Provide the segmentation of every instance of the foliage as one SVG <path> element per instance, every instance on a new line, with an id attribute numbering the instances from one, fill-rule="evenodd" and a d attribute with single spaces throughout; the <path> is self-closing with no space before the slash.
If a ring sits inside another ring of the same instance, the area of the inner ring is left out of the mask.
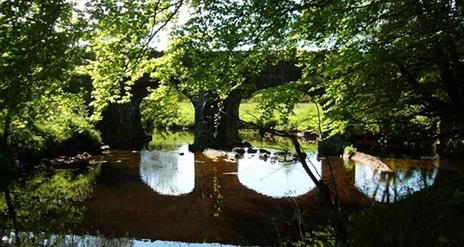
<path id="1" fill-rule="evenodd" d="M 286 86 L 278 86 L 267 89 L 261 91 L 257 93 L 256 98 L 259 103 L 258 108 L 260 119 L 269 119 L 274 115 L 274 111 L 278 112 L 280 116 L 280 120 L 284 123 L 288 123 L 288 117 L 292 112 L 296 104 L 300 100 L 301 92 L 297 89 Z"/>
<path id="2" fill-rule="evenodd" d="M 299 48 L 299 56 L 304 72 L 301 81 L 287 86 L 297 88 L 311 95 L 323 108 L 333 133 L 338 132 L 350 132 L 355 134 L 374 133 L 393 140 L 415 140 L 421 138 L 432 139 L 438 136 L 438 123 L 449 122 L 453 133 L 462 136 L 462 128 L 459 120 L 462 116 L 459 109 L 463 108 L 463 43 L 463 15 L 464 7 L 461 1 L 363 1 L 340 0 L 336 1 L 296 1 L 289 0 L 280 2 L 262 1 L 237 1 L 222 3 L 198 1 L 196 5 L 202 15 L 194 28 L 203 23 L 210 25 L 203 34 L 210 49 L 259 49 L 263 50 Z M 287 90 L 280 90 L 282 99 L 288 94 Z M 280 104 L 271 104 L 278 109 Z M 445 136 L 454 135 L 447 132 Z"/>
<path id="3" fill-rule="evenodd" d="M 0 40 L 0 50 L 2 51 L 0 63 L 0 108 L 2 112 L 2 126 L 3 132 L 1 146 L 8 146 L 10 135 L 17 128 L 24 128 L 36 117 L 37 113 L 35 107 L 40 104 L 42 99 L 55 94 L 69 75 L 79 51 L 77 40 L 80 35 L 81 22 L 78 15 L 73 15 L 72 6 L 69 1 L 4 1 L 0 3 L 1 19 L 0 30 L 2 34 Z M 45 104 L 40 107 L 45 108 Z"/>
<path id="4" fill-rule="evenodd" d="M 288 138 L 271 135 L 267 135 L 263 136 L 262 134 L 255 130 L 240 130 L 240 134 L 243 139 L 248 142 L 254 147 L 268 149 L 273 149 L 280 150 L 286 152 L 290 152 L 290 150 L 293 150 L 293 144 Z M 303 138 L 299 140 L 302 149 L 306 152 L 317 153 L 317 144 L 308 141 Z"/>
<path id="5" fill-rule="evenodd" d="M 349 146 L 345 146 L 344 149 L 344 154 L 351 156 L 355 154 L 357 150 L 353 145 L 347 145 Z"/>
<path id="6" fill-rule="evenodd" d="M 201 93 L 208 92 L 220 99 L 225 99 L 232 91 L 241 87 L 249 76 L 257 75 L 262 67 L 262 53 L 254 52 L 210 51 L 198 46 L 206 45 L 202 43 L 198 44 L 196 39 L 192 38 L 194 34 L 186 35 L 182 32 L 179 37 L 175 38 L 169 51 L 161 58 L 157 62 L 157 69 L 153 76 L 160 79 L 163 84 L 170 85 L 174 84 L 177 90 L 181 92 L 191 100 L 191 101 L 199 97 Z"/>
<path id="7" fill-rule="evenodd" d="M 307 132 L 318 135 L 319 131 L 319 123 L 317 110 L 317 106 L 312 103 L 297 103 L 289 109 L 282 103 L 276 101 L 270 104 L 280 104 L 282 108 L 286 108 L 284 113 L 276 109 L 278 107 L 270 105 L 263 107 L 261 101 L 256 103 L 249 103 L 245 102 L 240 105 L 240 118 L 245 121 L 250 122 L 255 122 L 263 126 L 270 126 L 278 129 L 294 131 Z M 322 122 L 322 126 L 324 130 L 328 128 L 326 122 Z M 258 93 L 264 98 L 266 94 L 260 91 Z M 285 112 L 291 110 L 288 114 Z"/>
<path id="8" fill-rule="evenodd" d="M 93 183 L 100 170 L 98 166 L 82 174 L 77 174 L 71 171 L 59 171 L 49 174 L 45 172 L 34 175 L 23 181 L 17 181 L 7 185 L 13 199 L 13 204 L 16 215 L 16 222 L 23 228 L 28 229 L 33 226 L 38 225 L 45 227 L 49 227 L 48 230 L 61 229 L 65 226 L 71 224 L 77 224 L 81 222 L 85 211 L 82 202 L 87 199 L 91 192 Z M 4 196 L 0 200 L 0 209 L 2 215 L 6 215 L 7 205 Z M 44 232 L 48 229 L 40 229 Z"/>
<path id="9" fill-rule="evenodd" d="M 151 95 L 145 99 L 145 103 L 141 107 L 143 126 L 152 126 L 156 129 L 169 129 L 173 130 L 180 129 L 189 129 L 193 128 L 194 122 L 194 109 L 192 104 L 187 101 L 178 101 L 178 97 L 173 93 L 168 96 L 163 91 L 163 96 L 153 99 Z M 254 101 L 240 103 L 240 110 L 239 115 L 242 120 L 249 122 L 257 122 L 261 123 L 265 126 L 272 126 L 279 129 L 285 129 L 304 132 L 308 132 L 314 134 L 318 134 L 318 122 L 316 106 L 311 103 L 297 103 L 294 107 L 293 111 L 287 116 L 288 120 L 287 123 L 282 121 L 282 113 L 274 112 L 269 119 L 265 119 L 259 116 L 259 113 L 263 111 L 259 104 Z M 329 127 L 324 124 L 324 128 Z M 146 127 L 146 130 L 151 129 Z M 162 109 L 160 108 L 162 104 Z"/>
<path id="10" fill-rule="evenodd" d="M 163 150 L 166 149 L 170 150 L 174 150 L 187 143 L 191 143 L 193 139 L 193 134 L 189 132 L 181 131 L 171 132 L 159 131 L 161 132 L 156 131 L 153 133 L 152 140 L 148 146 L 151 149 Z"/>
<path id="11" fill-rule="evenodd" d="M 173 1 L 167 0 L 141 1 L 122 1 L 100 0 L 88 2 L 86 10 L 89 14 L 91 25 L 87 31 L 86 40 L 89 44 L 86 51 L 91 55 L 81 70 L 92 77 L 94 89 L 92 93 L 93 99 L 92 105 L 94 109 L 93 120 L 100 120 L 102 111 L 111 103 L 123 103 L 129 100 L 131 86 L 145 74 L 151 73 L 154 68 L 154 60 L 151 56 L 149 46 L 155 35 L 169 23 L 174 20 L 174 16 L 182 5 L 182 0 Z"/>
<path id="12" fill-rule="evenodd" d="M 422 137 L 435 138 L 439 119 L 446 119 L 446 114 L 456 114 L 453 108 L 463 104 L 454 91 L 462 87 L 458 74 L 462 67 L 462 36 L 457 33 L 462 33 L 462 5 L 453 1 L 425 2 L 418 3 L 414 1 L 394 1 L 390 2 L 374 1 L 363 2 L 335 1 L 322 8 L 318 13 L 304 11 L 300 17 L 302 22 L 317 23 L 315 18 L 324 18 L 325 24 L 320 24 L 306 33 L 308 41 L 324 29 L 327 38 L 332 38 L 332 50 L 325 53 L 323 67 L 307 66 L 305 76 L 309 82 L 312 78 L 320 76 L 320 80 L 314 79 L 324 91 L 324 95 L 320 99 L 324 104 L 328 116 L 342 122 L 338 125 L 359 133 L 366 131 L 378 133 L 392 139 L 418 139 Z"/>
<path id="13" fill-rule="evenodd" d="M 15 131 L 10 135 L 11 147 L 18 153 L 35 153 L 45 151 L 53 145 L 58 145 L 77 136 L 82 135 L 87 136 L 96 143 L 101 142 L 99 133 L 95 131 L 93 126 L 88 121 L 88 113 L 82 98 L 77 95 L 65 93 L 48 97 L 41 97 L 39 101 L 34 105 L 30 107 L 30 113 L 34 111 L 34 120 L 27 116 L 12 119 L 11 125 Z M 83 145 L 89 145 L 88 142 Z"/>
<path id="14" fill-rule="evenodd" d="M 224 205 L 224 198 L 222 194 L 221 193 L 221 186 L 216 174 L 215 175 L 213 179 L 211 192 L 209 196 L 212 202 L 211 210 L 213 214 L 212 216 L 217 218 L 218 217 L 222 214 Z"/>
<path id="15" fill-rule="evenodd" d="M 285 242 L 284 241 L 283 246 L 293 246 L 297 247 L 306 246 L 337 246 L 336 241 L 334 236 L 335 234 L 334 229 L 330 227 L 326 227 L 319 230 L 315 230 L 310 232 L 306 232 L 302 238 L 301 240 L 292 242 Z"/>
<path id="16" fill-rule="evenodd" d="M 164 85 L 161 86 L 153 90 L 149 96 L 145 98 L 140 107 L 142 119 L 142 123 L 146 131 L 151 131 L 155 129 L 167 129 L 178 126 L 183 126 L 177 120 L 181 115 L 180 111 L 178 95 L 175 91 Z"/>

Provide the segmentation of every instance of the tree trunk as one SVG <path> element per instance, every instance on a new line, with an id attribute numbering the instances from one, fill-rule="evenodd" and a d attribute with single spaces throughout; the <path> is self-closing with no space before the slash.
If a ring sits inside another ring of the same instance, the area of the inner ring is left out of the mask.
<path id="1" fill-rule="evenodd" d="M 9 152 L 9 148 L 8 141 L 10 129 L 11 120 L 11 116 L 9 111 L 8 110 L 4 120 L 3 135 L 1 136 L 0 143 L 0 150 L 2 150 L 6 152 Z"/>
<path id="2" fill-rule="evenodd" d="M 5 199 L 7 206 L 8 216 L 9 218 L 12 222 L 12 226 L 14 230 L 15 234 L 15 238 L 16 244 L 20 245 L 19 238 L 19 234 L 17 234 L 18 228 L 17 216 L 12 197 L 8 186 L 8 182 L 7 182 L 4 188 Z"/>
<path id="3" fill-rule="evenodd" d="M 238 93 L 233 92 L 224 100 L 220 100 L 217 95 L 207 92 L 202 92 L 194 101 L 195 116 L 194 131 L 194 143 L 190 147 L 190 151 L 201 151 L 206 148 L 225 149 L 230 149 L 241 144 L 241 140 L 239 134 L 239 123 L 237 120 L 239 116 L 239 108 L 241 100 Z"/>

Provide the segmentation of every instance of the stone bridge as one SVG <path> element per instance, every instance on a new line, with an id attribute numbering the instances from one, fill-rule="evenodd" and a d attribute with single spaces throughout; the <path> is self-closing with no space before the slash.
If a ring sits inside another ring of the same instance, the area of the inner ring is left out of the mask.
<path id="1" fill-rule="evenodd" d="M 301 75 L 301 69 L 295 66 L 295 62 L 282 61 L 274 65 L 271 63 L 267 64 L 263 70 L 258 76 L 247 78 L 246 83 L 242 86 L 232 91 L 226 99 L 221 102 L 205 89 L 199 96 L 189 98 L 193 105 L 195 110 L 195 127 L 194 125 L 195 138 L 194 142 L 191 146 L 191 150 L 201 150 L 208 147 L 212 148 L 225 149 L 241 144 L 241 140 L 239 136 L 239 123 L 237 120 L 239 116 L 239 107 L 242 100 L 248 98 L 256 91 L 284 84 L 300 79 Z M 139 148 L 151 138 L 145 133 L 141 123 L 140 106 L 142 101 L 148 94 L 148 87 L 154 88 L 158 86 L 158 82 L 148 77 L 144 77 L 138 81 L 132 88 L 131 92 L 133 96 L 130 102 L 123 104 L 111 104 L 103 113 L 103 118 L 97 127 L 101 132 L 103 141 L 114 148 L 126 149 L 133 148 Z M 218 103 L 222 103 L 223 107 L 222 109 L 217 108 Z M 217 114 L 221 110 L 226 114 Z M 218 121 L 217 116 L 220 116 Z"/>

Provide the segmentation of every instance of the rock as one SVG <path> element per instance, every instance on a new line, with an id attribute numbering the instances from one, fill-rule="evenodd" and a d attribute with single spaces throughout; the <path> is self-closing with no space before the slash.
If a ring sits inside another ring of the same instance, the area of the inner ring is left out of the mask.
<path id="1" fill-rule="evenodd" d="M 283 155 L 290 154 L 289 152 L 285 151 L 277 151 L 279 152 L 274 152 L 274 155 L 278 155 L 279 156 Z"/>
<path id="2" fill-rule="evenodd" d="M 247 142 L 243 142 L 242 145 L 243 148 L 251 148 L 252 147 L 251 143 Z"/>
<path id="3" fill-rule="evenodd" d="M 109 150 L 110 148 L 110 146 L 108 145 L 104 145 L 99 148 L 102 150 Z"/>
<path id="4" fill-rule="evenodd" d="M 257 149 L 249 148 L 247 149 L 247 153 L 252 154 L 254 154 L 258 152 L 258 150 Z"/>
<path id="5" fill-rule="evenodd" d="M 275 161 L 286 162 L 295 160 L 295 155 L 293 155 L 289 152 L 276 152 L 273 154 L 274 155 L 270 157 L 271 161 Z"/>
<path id="6" fill-rule="evenodd" d="M 268 154 L 264 153 L 265 154 L 260 154 L 259 157 L 259 159 L 266 161 L 267 161 L 268 157 L 269 157 Z"/>
<path id="7" fill-rule="evenodd" d="M 228 153 L 224 151 L 212 149 L 205 149 L 203 152 L 204 155 L 209 158 L 214 160 L 215 159 L 222 158 L 226 158 L 228 157 Z"/>
<path id="8" fill-rule="evenodd" d="M 271 152 L 265 149 L 259 149 L 259 153 L 261 154 L 265 154 L 270 155 L 271 153 Z"/>
<path id="9" fill-rule="evenodd" d="M 386 164 L 379 158 L 378 157 L 367 154 L 357 151 L 351 158 L 356 161 L 360 162 L 382 172 L 390 172 L 392 171 L 390 167 Z"/>
<path id="10" fill-rule="evenodd" d="M 88 159 L 92 157 L 92 155 L 91 155 L 87 152 L 83 152 L 80 156 L 81 159 Z"/>
<path id="11" fill-rule="evenodd" d="M 243 148 L 237 147 L 236 147 L 232 149 L 232 153 L 233 152 L 237 154 L 242 155 L 246 152 Z"/>
<path id="12" fill-rule="evenodd" d="M 318 156 L 339 156 L 343 154 L 344 148 L 344 142 L 341 136 L 339 135 L 335 135 L 320 142 L 318 142 Z"/>
<path id="13" fill-rule="evenodd" d="M 184 152 L 180 152 L 179 155 L 182 155 L 180 156 L 184 155 Z"/>

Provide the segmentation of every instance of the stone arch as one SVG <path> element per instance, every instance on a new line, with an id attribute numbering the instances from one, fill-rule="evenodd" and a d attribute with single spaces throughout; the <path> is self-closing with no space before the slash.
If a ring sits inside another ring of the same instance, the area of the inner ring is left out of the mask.
<path id="1" fill-rule="evenodd" d="M 260 74 L 256 77 L 251 77 L 246 80 L 243 86 L 231 91 L 226 99 L 221 100 L 215 95 L 210 92 L 202 92 L 198 97 L 190 99 L 194 105 L 195 111 L 194 143 L 190 146 L 192 151 L 202 150 L 206 148 L 228 149 L 241 144 L 241 140 L 239 134 L 239 123 L 237 120 L 239 117 L 239 109 L 242 99 L 249 98 L 255 92 L 259 90 L 286 84 L 292 81 L 298 81 L 301 77 L 301 68 L 297 67 L 294 61 L 281 61 L 276 64 L 268 63 Z M 218 109 L 217 105 L 223 105 L 222 109 Z M 221 114 L 218 113 L 222 110 Z"/>
<path id="2" fill-rule="evenodd" d="M 145 76 L 140 79 L 132 86 L 131 91 L 132 96 L 129 102 L 121 104 L 111 104 L 102 112 L 102 120 L 97 125 L 97 127 L 100 131 L 104 143 L 109 145 L 113 148 L 125 149 L 129 149 L 133 148 L 138 149 L 142 147 L 144 143 L 150 140 L 150 136 L 144 130 L 141 120 L 140 107 L 142 100 L 149 95 L 148 87 L 157 87 L 158 83 L 148 76 Z"/>

